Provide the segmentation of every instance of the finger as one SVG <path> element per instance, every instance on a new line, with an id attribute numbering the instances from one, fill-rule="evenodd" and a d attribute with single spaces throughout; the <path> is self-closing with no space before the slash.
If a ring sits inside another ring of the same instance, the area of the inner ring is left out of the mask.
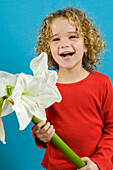
<path id="1" fill-rule="evenodd" d="M 80 158 L 87 164 L 82 168 L 76 170 L 87 170 L 88 166 L 89 158 L 88 157 L 82 157 L 84 158 Z"/>
<path id="2" fill-rule="evenodd" d="M 46 122 L 48 123 L 39 131 L 42 133 L 46 133 L 48 129 L 49 129 L 51 125 L 50 126 L 50 122 Z"/>
<path id="3" fill-rule="evenodd" d="M 46 133 L 47 131 L 50 127 L 50 122 L 47 122 L 47 123 L 42 129 L 41 126 L 43 123 L 39 124 L 39 126 L 40 128 L 36 130 L 38 131 L 35 131 L 35 135 L 41 140 L 44 138 L 42 137 L 46 138 L 44 137 L 48 138 L 48 135 Z"/>
<path id="4" fill-rule="evenodd" d="M 55 130 L 54 128 L 49 136 L 49 139 L 50 141 L 53 136 L 55 132 Z"/>
<path id="5" fill-rule="evenodd" d="M 49 136 L 45 137 L 44 139 L 43 137 L 43 142 L 46 143 L 50 141 L 53 136 L 55 132 L 55 129 L 53 129 Z"/>
<path id="6" fill-rule="evenodd" d="M 96 166 L 98 165 L 94 163 L 91 159 L 87 157 L 83 157 L 82 160 L 88 164 L 85 166 L 85 167 L 89 169 L 93 169 L 97 170 L 98 169 L 99 170 L 98 166 Z"/>
<path id="7" fill-rule="evenodd" d="M 50 141 L 55 131 L 55 129 L 53 130 L 53 125 L 50 125 L 49 121 L 48 124 L 46 125 L 46 128 L 44 130 L 42 129 L 42 130 L 40 130 L 40 133 L 38 135 L 40 139 L 40 140 L 43 140 L 43 142 L 45 142 L 45 143 L 47 142 Z M 43 134 L 42 131 L 43 131 Z M 47 129 L 47 130 L 46 129 Z M 45 130 L 46 130 L 46 131 Z M 45 131 L 45 132 L 44 132 Z"/>
<path id="8" fill-rule="evenodd" d="M 45 125 L 46 122 L 42 121 L 40 122 L 36 125 L 34 129 L 37 130 L 41 129 L 42 126 Z"/>
<path id="9" fill-rule="evenodd" d="M 81 158 L 84 162 L 89 163 L 87 162 L 92 161 L 87 157 L 82 157 L 84 158 Z"/>
<path id="10" fill-rule="evenodd" d="M 82 168 L 76 169 L 79 170 L 88 170 L 88 166 L 86 165 Z"/>
<path id="11" fill-rule="evenodd" d="M 39 133 L 41 128 L 45 123 L 46 122 L 42 121 L 40 122 L 35 126 L 34 130 L 34 134 L 38 137 L 38 133 Z"/>
<path id="12" fill-rule="evenodd" d="M 52 133 L 53 129 L 53 125 L 50 125 L 50 126 L 46 132 L 47 135 L 50 135 Z"/>

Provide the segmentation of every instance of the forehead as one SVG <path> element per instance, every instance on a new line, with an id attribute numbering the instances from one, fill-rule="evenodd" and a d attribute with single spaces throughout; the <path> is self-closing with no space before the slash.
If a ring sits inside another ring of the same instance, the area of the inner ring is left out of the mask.
<path id="1" fill-rule="evenodd" d="M 63 32 L 61 31 L 66 32 L 64 31 L 69 32 L 75 31 L 76 27 L 75 28 L 75 23 L 72 21 L 68 21 L 68 19 L 64 17 L 60 17 L 53 19 L 51 26 L 51 32 L 52 34 L 56 34 L 61 32 Z"/>

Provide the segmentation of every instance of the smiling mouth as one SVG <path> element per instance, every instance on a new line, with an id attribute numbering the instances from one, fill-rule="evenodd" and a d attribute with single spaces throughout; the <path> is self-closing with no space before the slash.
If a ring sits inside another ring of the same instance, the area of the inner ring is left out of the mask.
<path id="1" fill-rule="evenodd" d="M 68 57 L 73 55 L 74 53 L 75 52 L 71 52 L 67 53 L 63 53 L 59 55 L 62 57 L 64 57 L 68 56 Z"/>

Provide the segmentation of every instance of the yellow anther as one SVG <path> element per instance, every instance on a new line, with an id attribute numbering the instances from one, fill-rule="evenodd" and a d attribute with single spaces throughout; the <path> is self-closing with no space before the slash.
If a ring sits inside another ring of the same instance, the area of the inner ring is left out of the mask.
<path id="1" fill-rule="evenodd" d="M 36 103 L 36 106 L 39 107 L 38 103 Z"/>

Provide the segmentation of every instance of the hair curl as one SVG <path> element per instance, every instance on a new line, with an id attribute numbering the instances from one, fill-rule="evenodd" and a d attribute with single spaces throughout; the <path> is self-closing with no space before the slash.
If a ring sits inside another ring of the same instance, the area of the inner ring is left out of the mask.
<path id="1" fill-rule="evenodd" d="M 105 43 L 102 38 L 97 29 L 92 23 L 92 20 L 88 19 L 84 13 L 79 10 L 72 7 L 68 7 L 68 8 L 61 10 L 59 10 L 53 13 L 50 13 L 44 20 L 39 31 L 39 35 L 38 38 L 36 52 L 38 56 L 41 52 L 46 52 L 48 55 L 48 65 L 50 69 L 51 67 L 55 70 L 59 68 L 57 63 L 54 60 L 51 53 L 50 46 L 50 39 L 51 27 L 52 21 L 56 18 L 60 17 L 64 17 L 68 19 L 68 20 L 71 25 L 71 22 L 69 21 L 73 21 L 75 24 L 75 25 L 79 31 L 79 36 L 80 34 L 83 38 L 85 47 L 87 48 L 87 53 L 84 53 L 83 57 L 82 64 L 84 68 L 85 69 L 90 72 L 93 70 L 97 69 L 97 64 L 99 64 L 100 66 L 101 61 L 101 59 L 100 61 L 102 55 L 105 51 Z"/>

